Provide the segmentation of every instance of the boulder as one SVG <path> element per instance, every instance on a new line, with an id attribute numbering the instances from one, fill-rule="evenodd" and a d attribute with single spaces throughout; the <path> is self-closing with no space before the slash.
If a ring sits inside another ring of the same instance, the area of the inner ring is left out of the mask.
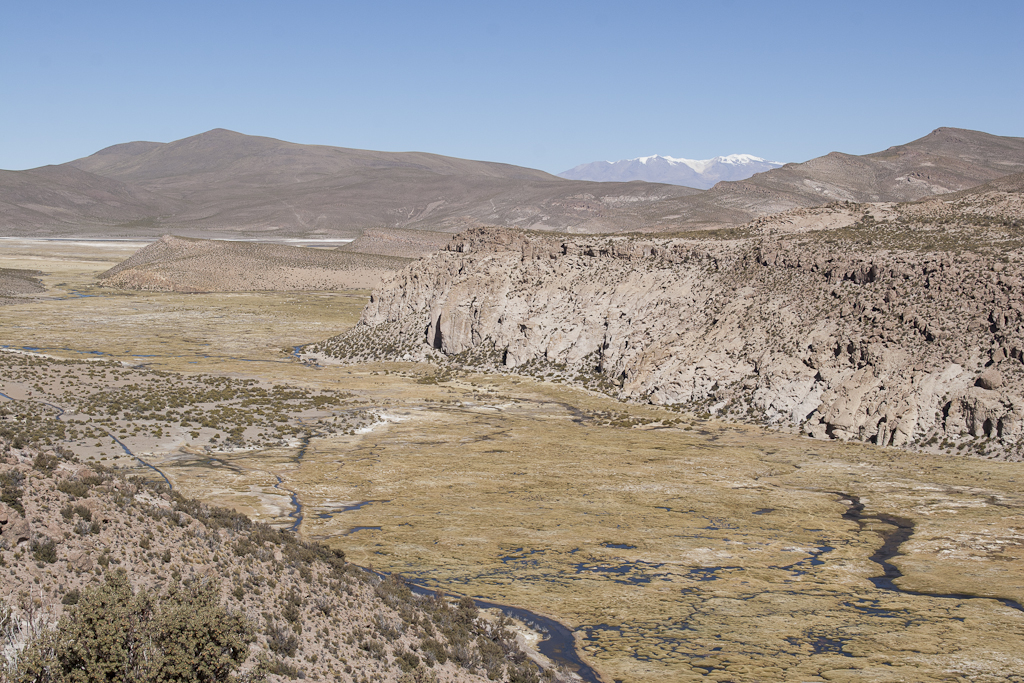
<path id="1" fill-rule="evenodd" d="M 975 379 L 975 386 L 988 390 L 995 390 L 999 388 L 1003 385 L 1003 378 L 1000 372 L 993 367 L 989 367 Z"/>

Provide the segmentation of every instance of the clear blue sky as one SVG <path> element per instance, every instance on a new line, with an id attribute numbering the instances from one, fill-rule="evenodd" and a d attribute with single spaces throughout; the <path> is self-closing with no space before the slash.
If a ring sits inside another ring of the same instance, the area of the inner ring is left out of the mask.
<path id="1" fill-rule="evenodd" d="M 835 150 L 864 154 L 917 138 L 942 125 L 1024 137 L 1024 2 L 782 2 L 725 0 L 698 2 L 264 2 L 46 1 L 0 0 L 0 168 L 19 169 L 71 160 L 115 143 L 137 140 L 170 141 L 219 127 L 298 142 L 393 151 L 413 150 L 512 163 L 558 172 L 580 163 L 656 153 L 694 158 L 744 152 L 782 161 L 800 161 Z"/>

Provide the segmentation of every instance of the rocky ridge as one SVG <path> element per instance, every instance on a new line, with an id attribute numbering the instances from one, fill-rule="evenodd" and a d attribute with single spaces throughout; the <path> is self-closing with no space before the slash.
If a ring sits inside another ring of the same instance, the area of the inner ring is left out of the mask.
<path id="1" fill-rule="evenodd" d="M 433 232 L 425 230 L 410 230 L 395 228 L 371 228 L 365 230 L 350 243 L 339 248 L 344 251 L 408 258 L 418 258 L 430 255 L 445 247 L 452 236 L 450 233 Z"/>
<path id="2" fill-rule="evenodd" d="M 357 329 L 306 349 L 318 357 L 341 359 L 432 357 L 474 367 L 555 378 L 611 393 L 622 399 L 676 406 L 703 414 L 799 429 L 812 437 L 867 441 L 886 446 L 915 447 L 1020 460 L 1024 432 L 1024 206 L 1018 177 L 995 187 L 907 204 L 835 204 L 762 218 L 738 229 L 677 235 L 674 239 L 580 237 L 570 239 L 498 229 L 474 229 L 454 238 L 445 250 L 396 274 L 374 293 Z"/>
<path id="3" fill-rule="evenodd" d="M 0 268 L 0 305 L 18 303 L 20 296 L 39 293 L 46 291 L 39 277 L 43 275 L 42 271 L 21 269 Z"/>
<path id="4" fill-rule="evenodd" d="M 122 289 L 187 292 L 206 292 L 364 289 L 377 286 L 388 273 L 400 269 L 409 262 L 407 258 L 329 249 L 320 249 L 264 243 L 207 240 L 166 235 L 143 248 L 128 259 L 98 276 L 105 285 Z"/>

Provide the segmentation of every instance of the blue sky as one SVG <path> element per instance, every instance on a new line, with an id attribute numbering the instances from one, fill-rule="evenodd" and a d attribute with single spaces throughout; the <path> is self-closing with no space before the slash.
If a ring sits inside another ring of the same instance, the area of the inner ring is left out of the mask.
<path id="1" fill-rule="evenodd" d="M 77 2 L 0 0 L 0 168 L 19 169 L 72 160 L 112 144 L 134 140 L 170 141 L 219 127 L 298 142 L 395 151 L 413 150 L 518 164 L 558 172 L 580 163 L 656 153 L 694 158 L 744 152 L 782 161 L 800 161 L 835 150 L 864 154 L 919 137 L 941 125 L 1024 137 L 1024 2 L 715 2 L 375 2 Z"/>

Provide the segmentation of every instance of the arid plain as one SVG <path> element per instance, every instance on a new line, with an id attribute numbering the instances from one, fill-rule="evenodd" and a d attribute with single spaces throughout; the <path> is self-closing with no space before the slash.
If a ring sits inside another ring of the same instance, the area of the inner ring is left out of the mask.
<path id="1" fill-rule="evenodd" d="M 367 419 L 330 433 L 233 448 L 212 437 L 218 425 L 198 429 L 169 420 L 158 431 L 124 432 L 120 442 L 188 495 L 225 505 L 344 549 L 351 560 L 381 571 L 398 571 L 429 586 L 523 608 L 557 619 L 574 630 L 578 649 L 604 681 L 764 680 L 919 681 L 1024 679 L 1024 587 L 1024 507 L 1017 464 L 823 441 L 615 401 L 604 396 L 509 375 L 471 375 L 423 363 L 311 366 L 293 356 L 293 348 L 337 334 L 356 322 L 369 292 L 205 294 L 127 292 L 98 287 L 95 276 L 135 252 L 139 244 L 4 241 L 0 267 L 41 270 L 46 292 L 1 309 L 0 345 L 70 360 L 108 359 L 178 378 L 213 376 L 342 397 L 328 412 L 289 416 L 293 426 L 359 413 Z M 52 384 L 0 376 L 4 394 L 20 391 L 60 406 Z M 157 476 L 108 439 L 87 454 Z M 35 369 L 59 374 L 63 396 L 71 396 L 84 372 L 77 363 L 56 371 L 45 363 Z"/>

